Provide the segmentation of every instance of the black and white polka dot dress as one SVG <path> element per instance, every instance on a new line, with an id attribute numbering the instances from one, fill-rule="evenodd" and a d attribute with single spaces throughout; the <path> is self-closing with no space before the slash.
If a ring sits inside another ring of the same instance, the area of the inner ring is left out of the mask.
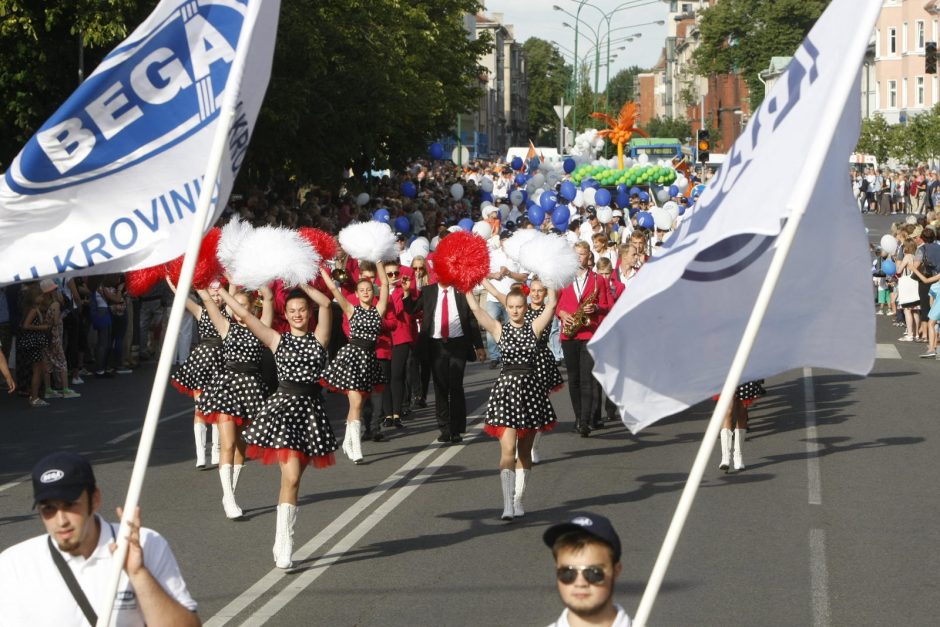
<path id="1" fill-rule="evenodd" d="M 548 393 L 556 392 L 564 386 L 564 380 L 558 368 L 557 363 L 548 343 L 550 331 L 550 327 L 546 327 L 538 339 L 538 349 L 535 361 L 536 374 Z M 537 310 L 530 307 L 525 314 L 525 321 L 530 324 L 543 312 L 541 308 Z"/>
<path id="2" fill-rule="evenodd" d="M 17 333 L 16 340 L 17 361 L 26 364 L 33 364 L 43 361 L 43 352 L 49 344 L 50 336 L 47 332 L 22 329 Z M 38 325 L 44 325 L 44 313 L 40 310 L 32 324 Z"/>
<path id="3" fill-rule="evenodd" d="M 299 458 L 302 464 L 323 468 L 335 464 L 334 452 L 337 448 L 336 438 L 326 415 L 318 383 L 327 359 L 327 351 L 311 332 L 298 337 L 289 332 L 282 335 L 274 355 L 280 388 L 265 401 L 261 410 L 242 434 L 242 439 L 248 444 L 247 456 L 267 464 L 284 461 L 293 456 Z M 293 386 L 313 386 L 308 392 L 290 388 Z"/>
<path id="4" fill-rule="evenodd" d="M 191 396 L 202 392 L 224 368 L 225 363 L 221 342 L 221 337 L 209 317 L 207 310 L 203 308 L 197 323 L 197 327 L 200 339 L 200 343 L 195 346 L 186 360 L 171 377 L 171 384 L 182 393 Z M 223 315 L 228 316 L 223 309 Z"/>
<path id="5" fill-rule="evenodd" d="M 233 321 L 229 326 L 228 334 L 223 340 L 222 348 L 225 365 L 223 369 L 204 390 L 197 403 L 197 410 L 210 424 L 220 420 L 227 421 L 221 416 L 230 416 L 239 424 L 247 424 L 260 410 L 265 397 L 264 388 L 260 372 L 261 351 L 264 345 L 247 328 Z"/>
<path id="6" fill-rule="evenodd" d="M 557 419 L 543 384 L 536 373 L 537 341 L 530 322 L 525 321 L 521 327 L 515 327 L 508 321 L 502 324 L 501 337 L 497 344 L 503 368 L 491 391 L 488 402 L 484 430 L 495 437 L 500 437 L 506 428 L 516 429 L 519 437 L 525 436 L 527 432 L 548 430 L 554 427 Z"/>
<path id="7" fill-rule="evenodd" d="M 764 396 L 766 392 L 763 386 L 764 379 L 744 383 L 738 386 L 735 391 L 735 399 L 740 401 L 746 406 L 750 406 L 756 400 Z M 720 395 L 715 395 L 711 398 L 716 401 L 719 400 Z"/>
<path id="8" fill-rule="evenodd" d="M 349 343 L 340 348 L 336 356 L 323 373 L 321 384 L 339 392 L 358 391 L 363 392 L 380 391 L 387 381 L 376 357 L 375 343 L 380 332 L 382 319 L 375 307 L 367 309 L 357 304 L 349 321 L 350 329 Z"/>

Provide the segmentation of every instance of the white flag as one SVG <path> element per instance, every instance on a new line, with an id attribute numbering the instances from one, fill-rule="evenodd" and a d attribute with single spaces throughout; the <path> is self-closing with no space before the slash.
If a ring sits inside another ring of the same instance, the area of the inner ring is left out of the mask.
<path id="1" fill-rule="evenodd" d="M 155 265 L 182 254 L 191 228 L 208 229 L 224 207 L 247 148 L 269 79 L 278 19 L 279 0 L 163 0 L 149 17 L 127 39 L 117 46 L 29 141 L 0 180 L 0 284 L 76 271 L 85 274 L 112 272 Z M 208 224 L 194 225 L 193 216 L 201 187 L 225 89 L 238 87 L 230 77 L 236 47 L 249 46 L 236 112 L 228 139 Z M 248 2 L 263 2 L 256 23 L 248 23 Z"/>
<path id="2" fill-rule="evenodd" d="M 624 422 L 633 432 L 720 392 L 773 255 L 778 235 L 790 212 L 792 192 L 807 185 L 803 168 L 806 155 L 821 130 L 820 114 L 831 106 L 842 112 L 832 143 L 826 148 L 826 157 L 740 383 L 771 376 L 795 367 L 817 366 L 866 375 L 874 361 L 874 323 L 868 247 L 862 220 L 850 190 L 847 156 L 854 150 L 860 127 L 860 90 L 836 89 L 838 76 L 856 77 L 881 4 L 879 0 L 833 0 L 731 150 L 722 168 L 703 193 L 693 213 L 667 241 L 664 253 L 643 268 L 587 345 L 595 360 L 594 374 L 621 409 Z"/>

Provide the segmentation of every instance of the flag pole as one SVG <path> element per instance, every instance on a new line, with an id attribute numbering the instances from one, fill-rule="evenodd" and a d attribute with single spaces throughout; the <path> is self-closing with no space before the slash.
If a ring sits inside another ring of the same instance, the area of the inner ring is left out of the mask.
<path id="1" fill-rule="evenodd" d="M 209 213 L 222 165 L 227 140 L 238 102 L 243 74 L 253 30 L 260 10 L 261 0 L 249 2 L 225 90 L 201 188 L 183 262 L 157 367 L 136 456 L 123 508 L 119 532 L 116 539 L 117 547 L 112 556 L 112 570 L 102 611 L 98 616 L 97 627 L 107 627 L 110 623 L 115 599 L 128 549 L 129 524 L 138 505 L 167 385 L 174 354 L 204 231 L 208 226 Z"/>
<path id="2" fill-rule="evenodd" d="M 808 183 L 796 189 L 791 199 L 789 216 L 777 239 L 775 252 L 720 394 L 718 402 L 710 419 L 701 444 L 637 610 L 634 622 L 635 627 L 645 627 L 700 484 L 724 418 L 730 408 L 735 390 L 739 384 L 749 357 L 800 224 L 817 184 L 846 103 L 858 76 L 858 72 L 840 72 L 834 82 L 833 96 L 821 117 L 821 131 L 807 151 L 801 178 Z M 853 50 L 859 48 L 858 41 L 853 41 Z M 868 38 L 869 29 L 864 32 L 864 40 Z"/>

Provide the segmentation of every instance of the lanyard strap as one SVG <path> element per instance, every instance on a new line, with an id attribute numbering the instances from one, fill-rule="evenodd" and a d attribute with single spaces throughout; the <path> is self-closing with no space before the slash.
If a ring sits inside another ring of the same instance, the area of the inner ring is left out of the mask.
<path id="1" fill-rule="evenodd" d="M 92 606 L 73 573 L 58 550 L 54 547 L 51 537 L 47 537 L 49 549 L 53 560 L 70 592 L 82 611 L 91 626 L 97 625 L 97 615 Z"/>

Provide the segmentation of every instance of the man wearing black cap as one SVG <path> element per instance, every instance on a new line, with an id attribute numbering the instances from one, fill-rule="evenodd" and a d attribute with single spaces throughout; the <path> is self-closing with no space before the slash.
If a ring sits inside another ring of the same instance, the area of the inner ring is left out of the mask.
<path id="1" fill-rule="evenodd" d="M 32 474 L 35 504 L 47 533 L 17 544 L 0 555 L 0 625 L 95 625 L 98 611 L 103 611 L 112 570 L 111 556 L 120 526 L 107 523 L 97 512 L 102 501 L 90 463 L 80 455 L 62 452 L 48 455 L 34 467 Z M 197 626 L 202 623 L 196 614 L 196 604 L 188 592 L 174 556 L 165 539 L 154 531 L 140 527 L 139 510 L 131 523 L 126 560 L 114 603 L 112 618 L 118 625 L 167 625 Z"/>
<path id="2" fill-rule="evenodd" d="M 576 516 L 567 522 L 551 526 L 543 535 L 544 543 L 551 548 L 555 561 L 556 576 L 560 596 L 566 607 L 557 621 L 548 627 L 581 627 L 585 626 L 630 627 L 631 621 L 624 609 L 613 601 L 614 583 L 622 571 L 620 539 L 609 520 L 601 515 L 585 513 Z"/>

